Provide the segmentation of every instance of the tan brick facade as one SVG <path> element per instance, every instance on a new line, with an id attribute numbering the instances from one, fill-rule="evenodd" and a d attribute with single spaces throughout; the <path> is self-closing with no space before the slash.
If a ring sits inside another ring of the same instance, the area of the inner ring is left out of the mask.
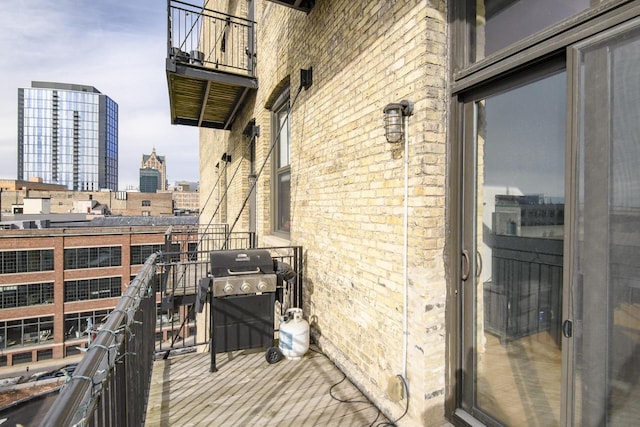
<path id="1" fill-rule="evenodd" d="M 173 191 L 172 193 L 173 207 L 175 210 L 179 210 L 187 212 L 199 212 L 199 193 L 195 191 Z"/>
<path id="2" fill-rule="evenodd" d="M 249 120 L 255 119 L 260 129 L 256 152 L 256 169 L 260 169 L 272 143 L 270 106 L 283 87 L 290 86 L 291 118 L 291 233 L 289 243 L 303 246 L 305 257 L 305 312 L 324 351 L 394 420 L 403 413 L 406 399 L 394 404 L 385 393 L 390 379 L 403 373 L 405 273 L 403 268 L 404 144 L 387 144 L 384 134 L 383 106 L 407 98 L 415 103 L 415 114 L 409 118 L 408 183 L 408 233 L 406 378 L 409 384 L 410 406 L 400 425 L 440 425 L 444 422 L 445 366 L 445 306 L 446 288 L 443 255 L 445 236 L 445 202 L 447 46 L 447 13 L 444 1 L 378 1 L 320 0 L 308 15 L 265 1 L 256 1 L 259 89 L 249 98 L 230 132 L 200 129 L 200 169 L 202 221 L 224 222 L 233 223 L 248 192 L 248 138 L 241 133 Z M 257 228 L 260 245 L 283 243 L 272 235 L 272 164 L 270 158 L 257 184 Z M 300 69 L 313 68 L 313 86 L 299 93 Z M 235 230 L 247 230 L 249 216 L 246 208 Z M 232 160 L 223 173 L 222 153 L 230 153 Z M 217 205 L 226 190 L 226 201 Z"/>

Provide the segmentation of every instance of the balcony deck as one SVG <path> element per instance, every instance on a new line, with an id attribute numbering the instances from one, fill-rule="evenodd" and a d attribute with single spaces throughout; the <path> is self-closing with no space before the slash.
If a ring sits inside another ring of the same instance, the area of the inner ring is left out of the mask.
<path id="1" fill-rule="evenodd" d="M 209 373 L 210 353 L 195 353 L 173 356 L 167 359 L 154 362 L 145 426 L 194 426 L 198 425 L 237 426 L 292 425 L 299 426 L 369 426 L 388 421 L 353 384 L 346 380 L 340 383 L 345 376 L 330 360 L 318 352 L 310 351 L 300 360 L 294 361 L 285 359 L 273 365 L 267 363 L 262 350 L 247 350 L 217 355 L 218 372 Z M 333 395 L 349 403 L 339 401 L 331 397 L 330 390 Z"/>

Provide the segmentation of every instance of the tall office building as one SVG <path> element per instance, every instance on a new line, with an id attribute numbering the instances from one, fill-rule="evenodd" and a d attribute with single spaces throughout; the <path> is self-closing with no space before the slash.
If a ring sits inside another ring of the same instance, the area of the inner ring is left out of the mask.
<path id="1" fill-rule="evenodd" d="M 82 191 L 97 191 L 101 189 L 118 190 L 118 104 L 92 86 L 45 82 L 32 82 L 31 88 L 18 88 L 18 180 L 27 180 L 34 177 L 42 178 L 43 182 L 65 185 L 69 190 Z"/>
<path id="2" fill-rule="evenodd" d="M 141 181 L 143 176 L 143 170 L 150 168 L 158 171 L 159 176 L 157 190 L 167 190 L 166 162 L 166 156 L 161 156 L 156 154 L 156 150 L 154 147 L 150 155 L 143 154 L 141 165 Z M 143 191 L 141 187 L 140 191 Z"/>
<path id="3" fill-rule="evenodd" d="M 160 180 L 161 182 L 160 172 L 156 169 L 146 167 L 140 169 L 139 191 L 143 193 L 153 193 L 157 192 L 160 188 Z"/>

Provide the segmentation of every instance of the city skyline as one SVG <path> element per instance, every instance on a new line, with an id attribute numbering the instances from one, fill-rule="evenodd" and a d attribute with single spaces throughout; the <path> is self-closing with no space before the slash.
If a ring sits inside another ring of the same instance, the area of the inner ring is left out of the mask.
<path id="1" fill-rule="evenodd" d="M 170 163 L 167 173 L 168 181 L 198 181 L 198 129 L 193 127 L 171 125 L 164 62 L 166 55 L 166 9 L 163 3 L 148 0 L 127 4 L 110 2 L 88 3 L 68 0 L 52 3 L 41 0 L 0 5 L 0 21 L 6 31 L 0 42 L 5 52 L 11 52 L 0 64 L 0 72 L 4 78 L 0 83 L 0 178 L 13 179 L 17 178 L 17 140 L 18 88 L 29 87 L 32 81 L 46 81 L 90 85 L 109 95 L 119 106 L 119 189 L 138 188 L 139 157 L 155 148 L 166 156 Z"/>

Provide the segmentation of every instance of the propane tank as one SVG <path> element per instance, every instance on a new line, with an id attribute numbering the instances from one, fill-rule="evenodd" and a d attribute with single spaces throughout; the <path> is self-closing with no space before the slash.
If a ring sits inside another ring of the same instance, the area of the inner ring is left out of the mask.
<path id="1" fill-rule="evenodd" d="M 299 308 L 291 308 L 286 311 L 285 316 L 281 316 L 281 322 L 279 332 L 279 348 L 284 356 L 291 360 L 296 360 L 305 355 L 309 348 L 309 324 L 303 317 L 303 311 Z"/>

